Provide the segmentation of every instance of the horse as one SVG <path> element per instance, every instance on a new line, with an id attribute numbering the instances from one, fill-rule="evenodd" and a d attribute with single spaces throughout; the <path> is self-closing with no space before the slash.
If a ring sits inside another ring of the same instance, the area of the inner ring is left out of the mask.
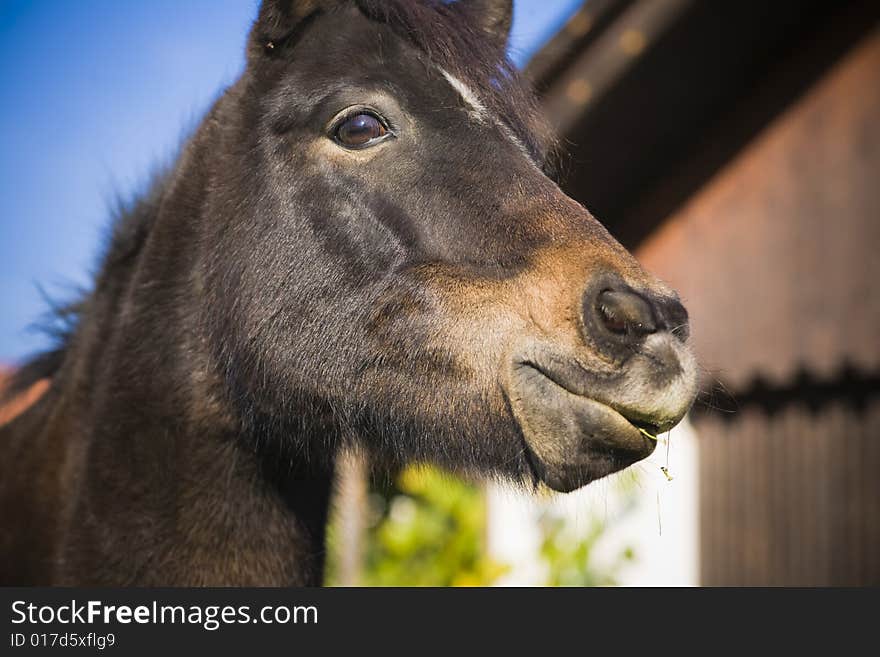
<path id="1" fill-rule="evenodd" d="M 52 348 L 21 366 L 7 392 L 12 395 L 44 380 L 46 389 L 34 404 L 0 429 L 0 505 L 4 530 L 0 538 L 0 583 L 7 585 L 167 586 L 316 586 L 322 583 L 326 523 L 338 454 L 361 449 L 381 472 L 413 462 L 433 463 L 461 473 L 568 492 L 635 463 L 653 452 L 656 436 L 682 420 L 697 393 L 696 363 L 688 345 L 688 316 L 676 293 L 643 269 L 588 210 L 564 194 L 553 179 L 554 143 L 530 88 L 505 56 L 512 18 L 512 0 L 264 0 L 247 38 L 244 72 L 216 101 L 181 148 L 177 160 L 116 218 L 90 290 L 61 311 L 68 326 Z"/>

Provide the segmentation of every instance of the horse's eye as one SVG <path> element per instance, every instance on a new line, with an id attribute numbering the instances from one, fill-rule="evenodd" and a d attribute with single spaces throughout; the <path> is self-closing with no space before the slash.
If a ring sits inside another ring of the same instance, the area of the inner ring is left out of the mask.
<path id="1" fill-rule="evenodd" d="M 347 148 L 356 149 L 367 147 L 386 137 L 389 133 L 388 129 L 379 118 L 372 114 L 366 113 L 358 113 L 347 118 L 341 122 L 335 130 L 335 138 L 338 143 Z"/>

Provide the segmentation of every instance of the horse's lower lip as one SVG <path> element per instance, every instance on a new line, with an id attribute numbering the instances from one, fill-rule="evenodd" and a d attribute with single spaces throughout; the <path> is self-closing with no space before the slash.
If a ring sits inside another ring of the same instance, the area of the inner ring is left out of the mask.
<path id="1" fill-rule="evenodd" d="M 527 362 L 514 362 L 507 386 L 512 409 L 524 435 L 535 474 L 549 486 L 558 491 L 567 492 L 628 466 L 651 454 L 657 443 L 643 434 L 641 428 L 652 433 L 645 425 L 639 426 L 610 406 L 585 396 L 573 393 L 542 370 Z"/>

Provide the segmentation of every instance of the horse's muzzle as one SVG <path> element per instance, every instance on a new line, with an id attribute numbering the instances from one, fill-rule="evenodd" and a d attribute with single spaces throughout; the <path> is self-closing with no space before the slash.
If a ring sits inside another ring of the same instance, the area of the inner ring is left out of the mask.
<path id="1" fill-rule="evenodd" d="M 639 351 L 616 369 L 594 372 L 586 371 L 577 358 L 539 344 L 528 345 L 510 364 L 505 383 L 507 396 L 526 443 L 529 461 L 536 477 L 556 491 L 568 492 L 628 466 L 650 455 L 656 447 L 656 436 L 677 424 L 688 411 L 696 393 L 696 367 L 693 357 L 681 341 L 669 332 L 648 336 Z"/>

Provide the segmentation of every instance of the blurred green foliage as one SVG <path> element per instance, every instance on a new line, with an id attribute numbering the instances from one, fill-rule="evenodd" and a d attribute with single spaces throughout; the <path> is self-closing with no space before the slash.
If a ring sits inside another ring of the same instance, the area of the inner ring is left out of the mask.
<path id="1" fill-rule="evenodd" d="M 487 556 L 486 543 L 487 506 L 482 486 L 429 466 L 412 466 L 404 469 L 384 485 L 372 484 L 369 496 L 369 516 L 363 542 L 363 562 L 359 584 L 367 586 L 488 586 L 496 582 L 509 568 Z M 613 585 L 618 569 L 635 558 L 633 551 L 627 547 L 610 563 L 597 563 L 593 557 L 596 546 L 601 542 L 607 522 L 590 516 L 586 532 L 576 531 L 548 505 L 540 517 L 539 526 L 542 536 L 540 558 L 544 561 L 548 586 L 590 586 Z M 331 523 L 328 539 L 329 551 L 327 579 L 329 585 L 335 584 L 339 557 L 337 546 L 339 527 Z"/>
<path id="2" fill-rule="evenodd" d="M 407 467 L 383 490 L 375 491 L 371 497 L 375 521 L 368 530 L 364 560 L 363 584 L 375 586 L 483 586 L 492 584 L 506 569 L 486 556 L 485 544 L 486 504 L 480 486 L 447 474 L 433 467 Z"/>
<path id="3" fill-rule="evenodd" d="M 551 508 L 545 509 L 538 521 L 543 538 L 540 549 L 540 555 L 547 569 L 546 586 L 612 586 L 618 584 L 618 576 L 622 568 L 636 559 L 635 549 L 627 545 L 615 551 L 604 550 L 605 559 L 596 559 L 609 526 L 620 521 L 635 509 L 637 501 L 637 478 L 634 472 L 626 472 L 609 480 L 610 490 L 614 494 L 615 507 L 611 514 L 601 517 L 593 513 L 586 517 L 586 529 L 572 527 L 570 523 Z"/>
<path id="4" fill-rule="evenodd" d="M 540 524 L 543 536 L 540 551 L 540 555 L 547 568 L 546 586 L 577 586 L 581 587 L 604 586 L 612 586 L 618 584 L 616 576 L 622 566 L 635 559 L 635 551 L 627 546 L 617 555 L 612 563 L 596 563 L 593 556 L 606 528 L 604 523 L 595 518 L 591 518 L 586 532 L 580 536 L 573 536 L 568 528 L 564 519 L 546 513 L 542 516 Z"/>

